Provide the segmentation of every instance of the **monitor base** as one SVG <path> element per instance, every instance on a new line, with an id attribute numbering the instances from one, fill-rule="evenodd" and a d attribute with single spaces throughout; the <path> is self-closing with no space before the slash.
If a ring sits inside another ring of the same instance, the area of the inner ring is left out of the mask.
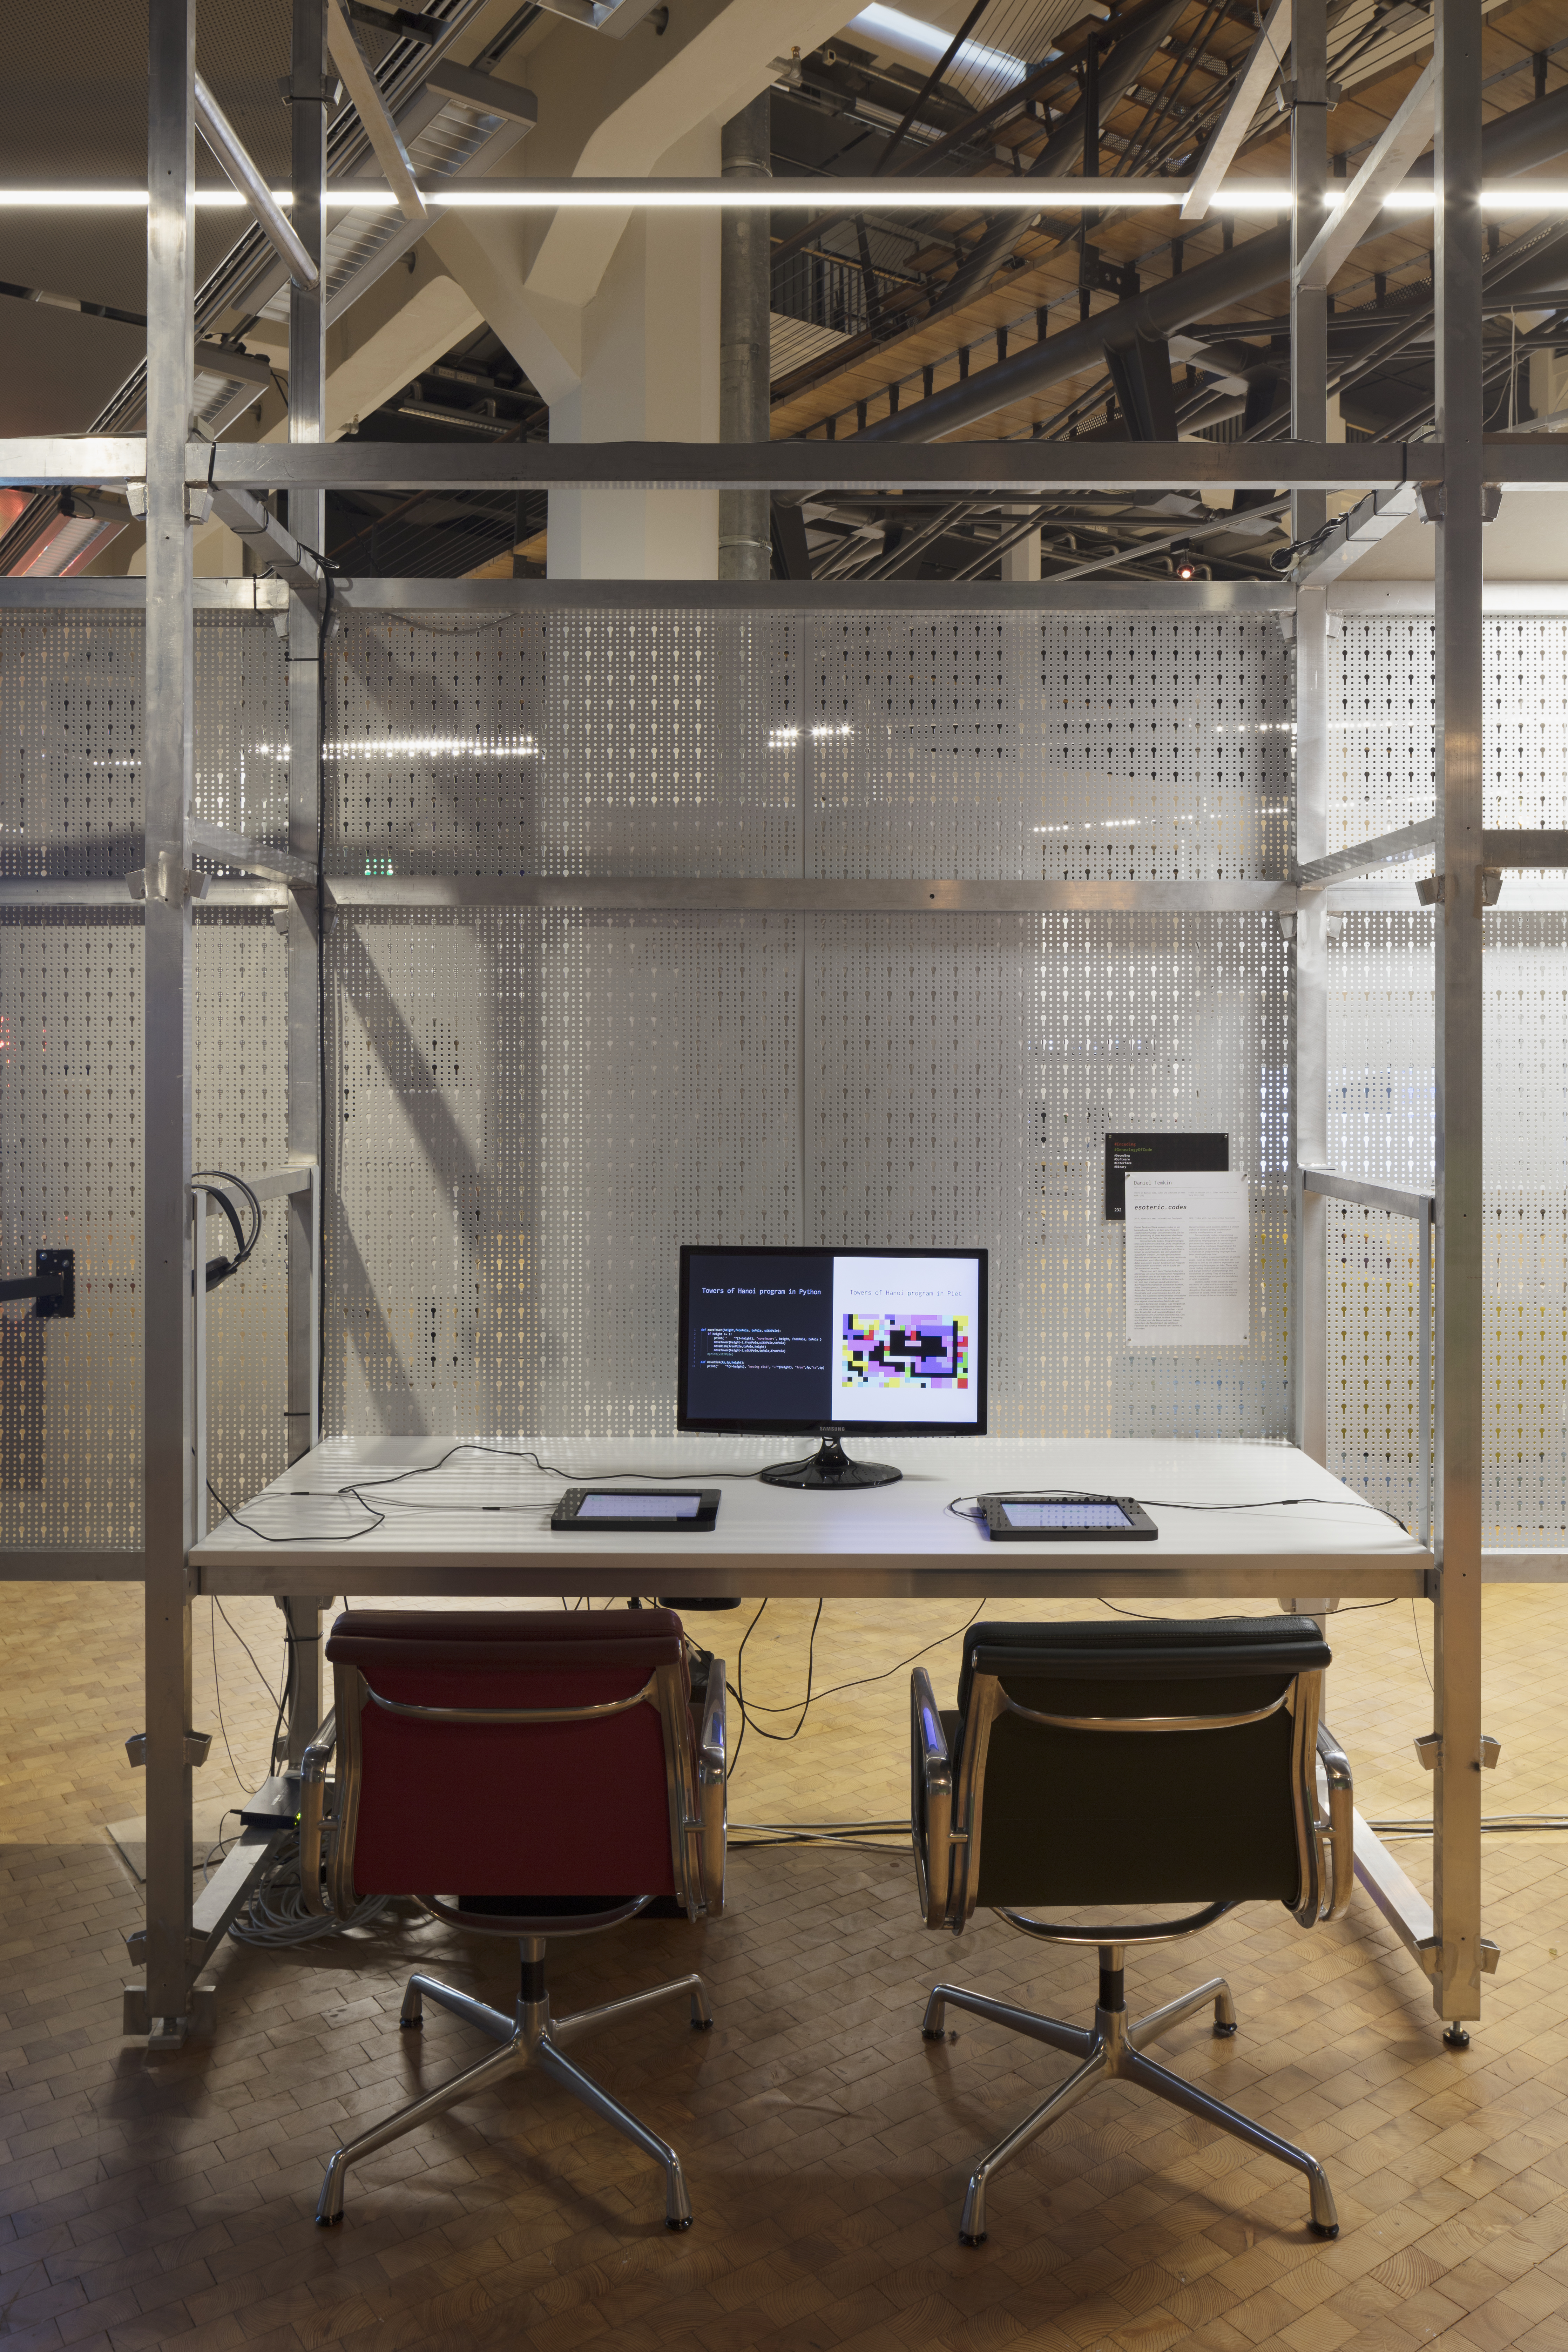
<path id="1" fill-rule="evenodd" d="M 761 1483 L 805 1490 L 833 1491 L 880 1487 L 901 1480 L 901 1471 L 889 1465 L 854 1461 L 844 1454 L 840 1433 L 825 1433 L 817 1453 L 804 1463 L 783 1463 L 764 1468 L 760 1474 Z"/>

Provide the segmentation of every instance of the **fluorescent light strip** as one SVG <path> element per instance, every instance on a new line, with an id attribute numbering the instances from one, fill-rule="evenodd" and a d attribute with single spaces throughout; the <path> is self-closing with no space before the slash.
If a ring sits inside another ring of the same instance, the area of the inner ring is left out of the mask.
<path id="1" fill-rule="evenodd" d="M 1111 179 L 1034 182 L 1009 178 L 869 183 L 785 183 L 778 181 L 560 181 L 425 184 L 421 192 L 427 205 L 446 209 L 545 210 L 634 210 L 936 211 L 982 206 L 988 211 L 1039 212 L 1180 207 L 1188 193 L 1183 183 Z M 0 188 L 0 209 L 146 209 L 146 191 L 132 189 Z M 1507 183 L 1483 189 L 1481 203 L 1488 212 L 1568 212 L 1568 187 L 1542 183 Z M 1288 184 L 1241 180 L 1220 188 L 1210 205 L 1226 210 L 1279 212 L 1292 204 Z M 396 196 L 381 183 L 332 184 L 326 194 L 330 207 L 383 211 L 396 208 Z M 1430 212 L 1435 199 L 1429 189 L 1405 187 L 1385 198 L 1385 211 Z M 197 190 L 194 201 L 198 209 L 244 209 L 245 199 L 233 189 Z M 1342 204 L 1347 191 L 1338 187 L 1324 195 L 1327 208 Z M 280 207 L 293 205 L 289 191 L 273 191 Z"/>

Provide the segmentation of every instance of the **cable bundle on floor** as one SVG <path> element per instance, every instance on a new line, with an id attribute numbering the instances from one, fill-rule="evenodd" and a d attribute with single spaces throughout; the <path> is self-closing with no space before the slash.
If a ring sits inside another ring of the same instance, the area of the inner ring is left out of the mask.
<path id="1" fill-rule="evenodd" d="M 229 1937 L 247 1946 L 273 1948 L 306 1944 L 368 1925 L 384 1911 L 392 1898 L 386 1895 L 367 1896 L 347 1916 L 307 1910 L 300 1871 L 299 1838 L 290 1837 L 228 1927 Z"/>

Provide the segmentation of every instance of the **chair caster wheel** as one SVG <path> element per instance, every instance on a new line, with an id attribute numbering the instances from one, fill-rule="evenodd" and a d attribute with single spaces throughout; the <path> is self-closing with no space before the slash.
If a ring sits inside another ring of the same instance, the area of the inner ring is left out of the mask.
<path id="1" fill-rule="evenodd" d="M 942 2028 L 931 2029 L 921 2027 L 921 2038 L 928 2042 L 938 2042 L 945 2041 L 946 2037 L 945 2030 Z"/>
<path id="2" fill-rule="evenodd" d="M 336 2213 L 326 2215 L 318 2213 L 315 2217 L 316 2226 L 328 2229 L 340 2225 L 343 2218 L 341 2211 Z"/>
<path id="3" fill-rule="evenodd" d="M 987 2233 L 984 2231 L 972 2235 L 960 2231 L 959 2235 L 960 2243 L 968 2247 L 977 2247 L 986 2242 Z"/>
<path id="4" fill-rule="evenodd" d="M 1336 2240 L 1340 2234 L 1340 2225 L 1336 2223 L 1331 2224 L 1321 2223 L 1310 2220 L 1308 2227 L 1312 2235 L 1323 2240 Z"/>
<path id="5" fill-rule="evenodd" d="M 714 2027 L 715 2021 L 711 2017 L 705 2019 L 694 2019 L 690 2021 L 692 2031 L 711 2032 Z"/>
<path id="6" fill-rule="evenodd" d="M 666 2226 L 668 2231 L 679 2232 L 688 2231 L 692 2227 L 693 2216 L 688 2215 L 684 2217 L 667 2218 Z"/>
<path id="7" fill-rule="evenodd" d="M 1213 2030 L 1215 2038 L 1230 2039 L 1236 2036 L 1238 2031 L 1238 2023 L 1234 2021 L 1229 2023 L 1215 2021 Z"/>
<path id="8" fill-rule="evenodd" d="M 422 2030 L 423 2017 L 409 2018 L 404 2017 L 399 2019 L 400 2030 L 404 2032 L 414 2032 Z"/>
<path id="9" fill-rule="evenodd" d="M 1452 2049 L 1462 2050 L 1470 2047 L 1471 2035 L 1461 2022 L 1454 2021 L 1447 2027 L 1442 2038 L 1445 2045 Z"/>

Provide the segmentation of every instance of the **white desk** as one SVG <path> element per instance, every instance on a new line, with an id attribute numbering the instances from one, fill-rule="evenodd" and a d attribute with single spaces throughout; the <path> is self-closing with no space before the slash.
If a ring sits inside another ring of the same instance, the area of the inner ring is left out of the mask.
<path id="1" fill-rule="evenodd" d="M 1297 1449 L 1284 1445 L 1166 1441 L 849 1440 L 851 1454 L 894 1464 L 905 1473 L 897 1486 L 837 1494 L 764 1486 L 741 1474 L 811 1449 L 786 1440 L 486 1440 L 483 1444 L 529 1445 L 585 1484 L 618 1468 L 678 1474 L 722 1489 L 717 1528 L 708 1535 L 561 1534 L 547 1523 L 565 1481 L 482 1453 L 459 1453 L 444 1470 L 379 1490 L 373 1482 L 441 1458 L 452 1439 L 347 1439 L 324 1442 L 245 1507 L 239 1515 L 273 1541 L 227 1520 L 195 1547 L 190 1558 L 203 1593 L 524 1596 L 676 1592 L 689 1596 L 994 1597 L 998 1612 L 1036 1596 L 1176 1596 L 1309 1600 L 1424 1596 L 1433 1555 Z M 1142 1502 L 1161 1532 L 1154 1543 L 998 1544 L 945 1507 L 961 1495 L 1055 1486 L 1130 1495 Z M 1294 1496 L 1321 1498 L 1316 1507 L 1189 1513 L 1163 1503 L 1246 1504 Z M 356 1481 L 385 1521 L 374 1528 L 356 1502 L 333 1496 Z M 351 1541 L 321 1539 L 359 1523 L 368 1530 Z"/>

